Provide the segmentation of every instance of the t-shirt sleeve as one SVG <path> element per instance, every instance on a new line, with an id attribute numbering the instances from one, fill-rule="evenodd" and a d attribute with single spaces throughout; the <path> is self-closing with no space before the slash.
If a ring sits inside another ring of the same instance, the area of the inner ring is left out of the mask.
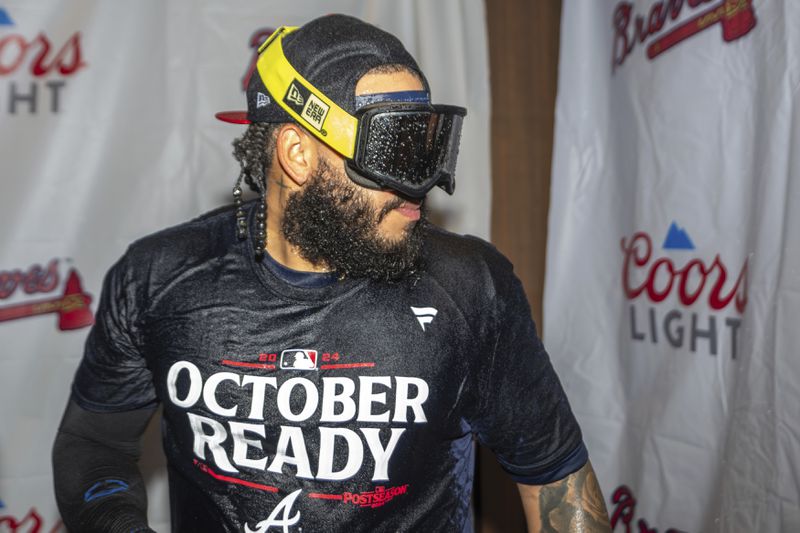
<path id="1" fill-rule="evenodd" d="M 141 293 L 134 279 L 134 272 L 126 255 L 110 269 L 105 278 L 94 324 L 86 341 L 83 358 L 76 372 L 72 388 L 72 399 L 84 409 L 99 412 L 115 412 L 154 406 L 157 402 L 152 375 L 141 347 L 136 321 L 143 305 Z"/>
<path id="2" fill-rule="evenodd" d="M 478 440 L 493 451 L 502 467 L 519 483 L 540 485 L 559 480 L 581 468 L 589 460 L 580 429 L 546 351 L 538 336 L 522 286 L 509 265 L 501 271 L 497 284 L 492 311 L 487 319 L 493 322 L 485 349 L 488 356 L 479 358 L 484 362 L 478 367 L 478 406 L 476 418 L 471 423 Z"/>

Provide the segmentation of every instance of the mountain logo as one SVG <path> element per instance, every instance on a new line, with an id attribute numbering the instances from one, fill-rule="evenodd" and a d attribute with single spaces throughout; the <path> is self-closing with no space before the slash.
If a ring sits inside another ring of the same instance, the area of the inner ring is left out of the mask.
<path id="1" fill-rule="evenodd" d="M 1 8 L 0 9 L 0 26 L 12 26 L 15 24 L 14 23 L 10 17 L 5 9 Z"/>
<path id="2" fill-rule="evenodd" d="M 687 231 L 679 226 L 674 220 L 670 226 L 662 246 L 663 249 L 686 250 L 694 250 L 695 247 Z"/>

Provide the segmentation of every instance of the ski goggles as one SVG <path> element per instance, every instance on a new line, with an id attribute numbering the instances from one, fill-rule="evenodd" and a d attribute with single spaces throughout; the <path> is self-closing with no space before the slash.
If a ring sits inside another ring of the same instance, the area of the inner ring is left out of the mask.
<path id="1" fill-rule="evenodd" d="M 358 126 L 353 157 L 346 160 L 345 169 L 350 179 L 362 186 L 373 188 L 389 188 L 411 197 L 422 197 L 437 184 L 449 194 L 453 193 L 455 185 L 455 171 L 462 123 L 466 109 L 452 106 L 393 103 L 372 105 L 361 109 L 356 114 Z"/>
<path id="2" fill-rule="evenodd" d="M 283 54 L 282 39 L 297 28 L 281 26 L 259 49 L 256 71 L 274 101 L 290 116 L 325 144 L 346 158 L 346 173 L 355 183 L 370 188 L 389 188 L 416 199 L 425 196 L 430 189 L 438 185 L 451 195 L 455 186 L 455 169 L 465 108 L 421 102 L 383 102 L 365 106 L 352 115 L 342 108 L 297 72 Z"/>

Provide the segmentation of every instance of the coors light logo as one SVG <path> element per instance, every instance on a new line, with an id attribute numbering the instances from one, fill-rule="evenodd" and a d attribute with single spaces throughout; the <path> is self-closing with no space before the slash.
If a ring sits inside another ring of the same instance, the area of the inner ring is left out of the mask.
<path id="1" fill-rule="evenodd" d="M 656 344 L 667 344 L 677 349 L 689 348 L 690 352 L 704 352 L 715 356 L 719 354 L 721 346 L 729 346 L 728 354 L 736 360 L 741 319 L 747 303 L 747 260 L 733 269 L 718 253 L 711 258 L 697 256 L 694 245 L 688 233 L 673 222 L 662 245 L 665 254 L 659 256 L 649 233 L 639 231 L 620 241 L 623 255 L 622 282 L 624 293 L 629 302 L 629 319 L 631 340 Z"/>
<path id="2" fill-rule="evenodd" d="M 55 39 L 42 30 L 34 34 L 17 30 L 15 22 L 8 10 L 0 9 L 0 113 L 15 115 L 24 113 L 35 114 L 42 112 L 59 113 L 62 108 L 62 94 L 67 85 L 68 80 L 87 65 L 83 58 L 81 32 L 76 32 L 65 39 Z"/>
<path id="3" fill-rule="evenodd" d="M 706 29 L 720 25 L 724 42 L 729 42 L 739 39 L 751 31 L 757 25 L 752 0 L 662 0 L 651 4 L 649 10 L 637 13 L 632 2 L 619 2 L 614 11 L 613 17 L 614 39 L 612 51 L 612 71 L 622 64 L 638 45 L 647 45 L 647 57 L 651 60 L 682 42 Z M 689 11 L 688 19 L 685 14 L 685 9 Z"/>

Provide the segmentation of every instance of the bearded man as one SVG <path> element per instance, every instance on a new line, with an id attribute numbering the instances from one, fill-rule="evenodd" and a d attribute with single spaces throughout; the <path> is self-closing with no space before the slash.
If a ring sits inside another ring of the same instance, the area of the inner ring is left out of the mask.
<path id="1" fill-rule="evenodd" d="M 56 493 L 65 524 L 73 531 L 147 531 L 146 496 L 137 465 L 139 437 L 159 404 L 163 406 L 162 429 L 169 476 L 173 531 L 469 531 L 475 439 L 492 449 L 503 467 L 518 481 L 530 529 L 552 531 L 608 531 L 606 511 L 578 426 L 534 327 L 522 288 L 507 260 L 481 239 L 452 235 L 425 222 L 424 197 L 435 185 L 452 194 L 463 108 L 431 104 L 427 80 L 397 38 L 350 16 L 335 15 L 313 20 L 301 28 L 280 28 L 263 44 L 247 90 L 248 112 L 219 113 L 219 119 L 250 125 L 233 147 L 242 171 L 230 206 L 135 242 L 106 276 L 99 308 L 53 450 Z M 258 193 L 257 200 L 243 202 L 243 181 Z"/>

